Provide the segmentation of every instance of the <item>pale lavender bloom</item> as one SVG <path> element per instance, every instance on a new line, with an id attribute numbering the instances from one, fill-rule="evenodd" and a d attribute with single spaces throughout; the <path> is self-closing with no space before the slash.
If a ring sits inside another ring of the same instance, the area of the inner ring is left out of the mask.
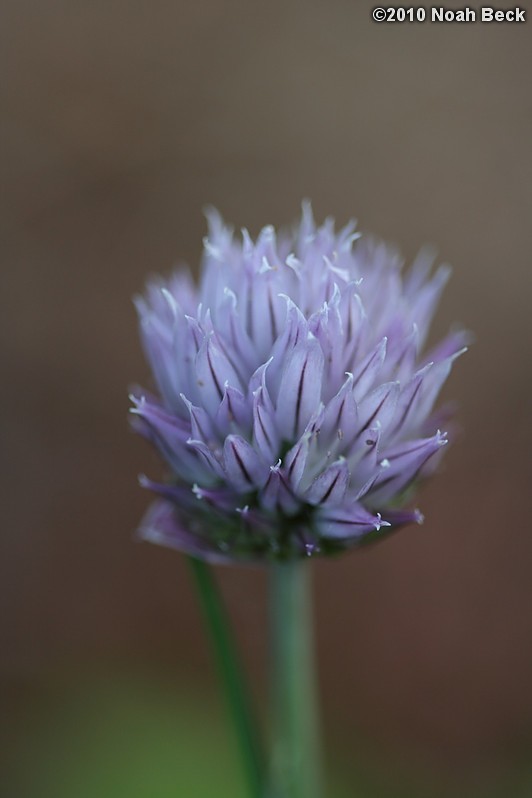
<path id="1" fill-rule="evenodd" d="M 196 289 L 187 270 L 149 284 L 145 297 L 137 300 L 143 344 L 156 381 L 159 397 L 140 391 L 132 395 L 134 427 L 155 444 L 170 470 L 167 482 L 158 484 L 143 477 L 140 482 L 159 496 L 141 523 L 141 536 L 214 562 L 294 557 L 339 551 L 381 536 L 405 523 L 422 521 L 420 511 L 404 509 L 405 495 L 417 479 L 432 470 L 448 438 L 439 428 L 443 416 L 432 409 L 455 358 L 464 351 L 465 333 L 453 332 L 429 354 L 421 354 L 432 317 L 450 270 L 443 266 L 431 275 L 432 256 L 423 252 L 405 275 L 397 252 L 383 244 L 358 236 L 352 223 L 336 233 L 332 219 L 317 228 L 309 206 L 304 204 L 301 222 L 293 232 L 277 233 L 265 226 L 254 243 L 246 231 L 237 239 L 215 211 L 210 211 L 200 287 Z"/>

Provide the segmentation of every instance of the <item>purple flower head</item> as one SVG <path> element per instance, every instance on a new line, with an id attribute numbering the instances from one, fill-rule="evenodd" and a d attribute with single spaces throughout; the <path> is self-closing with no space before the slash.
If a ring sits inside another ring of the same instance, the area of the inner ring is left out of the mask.
<path id="1" fill-rule="evenodd" d="M 263 560 L 333 553 L 381 537 L 402 524 L 422 521 L 419 511 L 404 508 L 414 482 L 435 468 L 448 437 L 439 428 L 446 415 L 432 409 L 455 358 L 464 351 L 465 333 L 455 331 L 426 356 L 422 353 L 430 322 L 450 271 L 444 266 L 431 275 L 432 257 L 423 252 L 405 275 L 397 252 L 385 245 L 359 236 L 351 223 L 337 233 L 330 218 L 317 228 L 309 206 L 304 204 L 301 222 L 294 231 L 278 233 L 266 226 L 254 242 L 245 230 L 237 239 L 215 211 L 210 212 L 199 289 L 186 270 L 150 284 L 144 297 L 137 300 L 143 344 L 156 381 L 158 397 L 141 391 L 132 396 L 133 427 L 153 443 L 168 466 L 168 479 L 160 484 L 141 477 L 141 484 L 158 495 L 139 528 L 143 537 L 211 561 Z"/>

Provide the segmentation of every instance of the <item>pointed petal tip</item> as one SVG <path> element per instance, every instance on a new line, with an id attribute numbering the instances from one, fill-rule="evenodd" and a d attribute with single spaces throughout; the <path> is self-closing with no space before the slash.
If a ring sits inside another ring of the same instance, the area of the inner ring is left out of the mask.
<path id="1" fill-rule="evenodd" d="M 285 293 L 280 292 L 276 295 L 280 298 L 285 300 L 287 307 L 287 312 L 294 311 L 298 314 L 303 318 L 304 318 L 301 310 L 291 297 Z"/>
<path id="2" fill-rule="evenodd" d="M 205 217 L 208 219 L 212 218 L 221 219 L 221 215 L 215 206 L 210 203 L 206 203 L 202 208 L 202 211 Z"/>
<path id="3" fill-rule="evenodd" d="M 144 397 L 137 397 L 131 394 L 130 394 L 128 398 L 132 403 L 134 405 L 128 408 L 128 412 L 132 414 L 138 415 L 142 413 L 142 406 L 145 401 Z"/>
<path id="4" fill-rule="evenodd" d="M 442 431 L 438 429 L 434 437 L 434 440 L 437 446 L 441 447 L 447 445 L 449 442 L 448 438 L 448 434 L 446 431 L 442 432 Z"/>
<path id="5" fill-rule="evenodd" d="M 225 286 L 223 290 L 223 292 L 224 296 L 228 298 L 230 300 L 232 307 L 233 310 L 235 310 L 237 306 L 237 297 L 234 291 L 227 286 Z"/>
<path id="6" fill-rule="evenodd" d="M 140 294 L 135 294 L 131 299 L 131 300 L 140 319 L 142 321 L 145 316 L 149 311 L 148 306 L 144 297 Z"/>
<path id="7" fill-rule="evenodd" d="M 450 356 L 452 361 L 456 360 L 458 358 L 464 354 L 469 350 L 471 341 L 469 344 L 464 346 L 455 353 L 454 354 Z"/>
<path id="8" fill-rule="evenodd" d="M 159 545 L 165 545 L 165 537 L 158 530 L 153 527 L 140 525 L 134 532 L 134 538 L 138 541 L 142 541 L 152 543 Z"/>
<path id="9" fill-rule="evenodd" d="M 387 521 L 382 519 L 381 513 L 377 513 L 374 523 L 376 531 L 378 531 L 383 527 L 390 527 L 391 523 Z"/>
<path id="10" fill-rule="evenodd" d="M 285 264 L 290 268 L 299 276 L 301 269 L 301 262 L 292 251 L 285 259 Z"/>

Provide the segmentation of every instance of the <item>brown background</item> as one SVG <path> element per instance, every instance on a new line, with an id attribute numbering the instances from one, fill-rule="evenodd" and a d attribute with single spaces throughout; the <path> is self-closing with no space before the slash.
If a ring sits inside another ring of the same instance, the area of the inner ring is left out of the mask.
<path id="1" fill-rule="evenodd" d="M 191 675 L 200 688 L 211 689 L 212 675 L 188 576 L 179 555 L 132 542 L 131 534 L 149 499 L 136 485 L 137 472 L 159 473 L 156 458 L 126 428 L 127 384 L 148 379 L 130 299 L 150 272 L 167 271 L 182 258 L 197 264 L 205 227 L 201 208 L 213 202 L 236 227 L 292 222 L 303 196 L 312 198 L 316 216 L 358 217 L 361 227 L 398 243 L 409 258 L 423 242 L 432 242 L 455 269 L 435 327 L 441 333 L 456 319 L 474 331 L 478 342 L 458 364 L 445 394 L 458 400 L 462 437 L 448 452 L 442 474 L 420 496 L 427 523 L 369 551 L 318 565 L 316 577 L 321 675 L 329 747 L 349 771 L 354 752 L 372 750 L 377 769 L 418 768 L 459 796 L 476 786 L 483 796 L 497 779 L 513 778 L 532 736 L 532 553 L 530 483 L 531 132 L 532 25 L 378 25 L 370 21 L 370 5 L 339 0 L 256 4 L 236 0 L 169 3 L 4 0 L 0 7 L 2 129 L 1 297 L 2 437 L 1 673 L 6 695 L 6 730 L 19 768 L 24 745 L 11 730 L 36 724 L 32 695 L 52 683 L 59 698 L 80 673 L 171 672 L 182 686 Z M 265 671 L 263 575 L 228 570 L 221 575 L 248 660 L 261 686 Z"/>

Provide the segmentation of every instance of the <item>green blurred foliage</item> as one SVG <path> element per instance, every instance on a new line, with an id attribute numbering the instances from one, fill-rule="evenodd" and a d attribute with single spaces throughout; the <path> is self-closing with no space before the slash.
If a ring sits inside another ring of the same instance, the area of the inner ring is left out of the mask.
<path id="1" fill-rule="evenodd" d="M 190 679 L 176 677 L 174 681 L 158 673 L 132 677 L 121 675 L 98 677 L 84 675 L 60 684 L 23 688 L 3 716 L 4 738 L 1 742 L 5 764 L 3 768 L 0 795 L 12 798 L 247 798 L 241 775 L 236 742 L 218 693 Z M 328 751 L 326 766 L 328 787 L 325 798 L 529 798 L 532 794 L 532 774 L 527 766 L 480 785 L 445 783 L 432 772 L 400 770 L 357 746 L 358 757 L 341 745 L 341 737 Z"/>
<path id="2" fill-rule="evenodd" d="M 140 679 L 105 680 L 66 685 L 63 690 L 54 689 L 26 710 L 24 728 L 18 728 L 12 741 L 6 794 L 17 798 L 175 798 L 179 796 L 225 796 L 232 798 L 244 798 L 235 745 L 216 697 L 189 688 L 178 692 L 159 682 Z"/>

